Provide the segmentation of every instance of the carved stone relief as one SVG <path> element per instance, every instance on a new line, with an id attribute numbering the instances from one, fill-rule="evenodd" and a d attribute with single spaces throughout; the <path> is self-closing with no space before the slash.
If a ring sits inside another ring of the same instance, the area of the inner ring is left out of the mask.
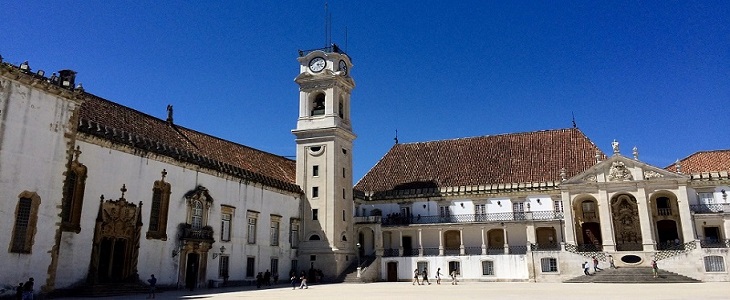
<path id="1" fill-rule="evenodd" d="M 647 179 L 661 178 L 665 176 L 657 172 L 650 170 L 644 172 L 644 178 Z"/>
<path id="2" fill-rule="evenodd" d="M 609 181 L 628 181 L 633 180 L 633 176 L 631 174 L 630 170 L 626 167 L 624 163 L 619 161 L 617 161 L 612 163 L 608 176 Z"/>

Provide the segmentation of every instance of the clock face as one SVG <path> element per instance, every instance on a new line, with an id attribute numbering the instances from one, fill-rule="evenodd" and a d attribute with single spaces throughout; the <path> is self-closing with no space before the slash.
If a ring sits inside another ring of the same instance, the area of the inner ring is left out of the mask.
<path id="1" fill-rule="evenodd" d="M 320 57 L 316 57 L 309 61 L 309 69 L 313 72 L 318 73 L 316 72 L 321 72 L 326 66 L 326 61 L 324 58 Z"/>
<path id="2" fill-rule="evenodd" d="M 347 75 L 348 73 L 348 68 L 346 62 L 344 60 L 340 60 L 339 63 L 338 67 L 338 71 L 341 71 L 343 75 Z"/>

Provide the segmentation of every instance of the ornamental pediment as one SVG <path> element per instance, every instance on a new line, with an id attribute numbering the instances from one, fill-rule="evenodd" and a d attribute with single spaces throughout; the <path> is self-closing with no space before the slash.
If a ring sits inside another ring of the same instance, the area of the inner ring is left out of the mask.
<path id="1" fill-rule="evenodd" d="M 655 180 L 679 178 L 684 178 L 685 176 L 668 171 L 642 162 L 635 159 L 630 159 L 619 154 L 615 154 L 607 160 L 598 163 L 589 169 L 563 182 L 562 184 L 581 184 L 605 182 L 608 183 L 617 182 L 625 182 L 645 180 Z"/>

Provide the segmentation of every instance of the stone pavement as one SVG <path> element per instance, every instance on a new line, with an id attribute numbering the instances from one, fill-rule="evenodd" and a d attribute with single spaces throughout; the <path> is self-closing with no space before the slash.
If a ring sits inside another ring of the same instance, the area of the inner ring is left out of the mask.
<path id="1" fill-rule="evenodd" d="M 412 286 L 410 282 L 386 283 L 356 284 L 336 284 L 314 285 L 305 290 L 287 288 L 285 285 L 258 290 L 247 287 L 202 289 L 192 292 L 185 290 L 167 291 L 157 294 L 157 299 L 292 299 L 300 300 L 315 299 L 340 299 L 347 300 L 370 299 L 416 299 L 420 300 L 437 299 L 502 299 L 581 300 L 596 298 L 601 300 L 612 299 L 626 300 L 631 299 L 653 300 L 658 299 L 701 299 L 705 300 L 730 299 L 730 283 L 690 283 L 668 284 L 631 284 L 561 283 L 519 283 L 461 282 L 455 286 L 448 283 L 439 285 Z M 146 294 L 88 299 L 115 299 L 122 300 L 147 298 Z"/>

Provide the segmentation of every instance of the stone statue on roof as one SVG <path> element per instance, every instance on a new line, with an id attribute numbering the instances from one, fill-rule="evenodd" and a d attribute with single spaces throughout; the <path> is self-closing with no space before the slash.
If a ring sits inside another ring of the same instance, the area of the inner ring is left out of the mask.
<path id="1" fill-rule="evenodd" d="M 615 138 L 612 143 L 613 152 L 614 154 L 618 154 L 620 152 L 619 147 L 619 143 Z"/>

